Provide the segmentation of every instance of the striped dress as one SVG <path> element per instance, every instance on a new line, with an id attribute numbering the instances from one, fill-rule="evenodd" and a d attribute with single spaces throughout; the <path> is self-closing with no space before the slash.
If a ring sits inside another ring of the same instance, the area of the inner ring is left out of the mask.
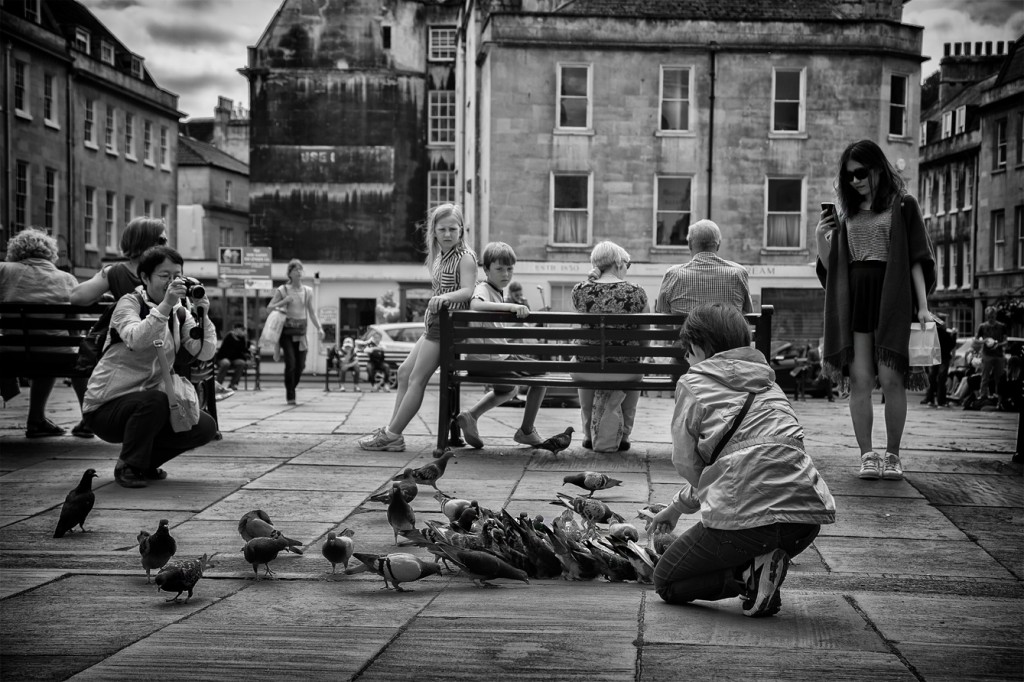
<path id="1" fill-rule="evenodd" d="M 432 296 L 442 295 L 456 291 L 461 288 L 459 267 L 463 255 L 468 253 L 476 261 L 475 254 L 462 244 L 453 248 L 446 254 L 439 254 L 435 259 L 431 269 L 431 276 Z M 469 300 L 463 302 L 449 304 L 449 310 L 469 309 Z M 436 323 L 436 316 L 428 310 L 425 315 L 424 321 L 426 327 Z"/>
<path id="2" fill-rule="evenodd" d="M 875 261 L 888 262 L 890 228 L 892 220 L 892 208 L 879 213 L 875 213 L 869 210 L 863 210 L 848 219 L 848 239 L 850 250 L 850 262 L 865 261 Z"/>

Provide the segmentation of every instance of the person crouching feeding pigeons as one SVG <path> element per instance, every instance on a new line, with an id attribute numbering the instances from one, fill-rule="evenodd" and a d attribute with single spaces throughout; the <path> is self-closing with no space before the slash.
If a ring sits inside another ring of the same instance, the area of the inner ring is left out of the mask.
<path id="1" fill-rule="evenodd" d="M 743 614 L 754 617 L 775 615 L 781 608 L 780 589 L 791 559 L 811 545 L 822 525 L 835 522 L 835 507 L 832 495 L 804 449 L 802 428 L 763 355 L 752 347 L 749 326 L 738 309 L 720 304 L 705 304 L 693 309 L 680 332 L 691 370 L 679 379 L 672 426 L 673 462 L 685 483 L 666 508 L 655 516 L 650 532 L 672 531 L 681 514 L 700 511 L 701 519 L 671 544 L 655 567 L 654 587 L 664 600 L 674 604 L 741 597 Z"/>
<path id="2" fill-rule="evenodd" d="M 177 251 L 165 246 L 154 246 L 141 255 L 137 273 L 143 284 L 119 300 L 113 313 L 105 350 L 89 381 L 83 404 L 83 421 L 104 441 L 123 444 L 114 471 L 115 482 L 124 487 L 135 488 L 146 487 L 146 481 L 166 478 L 166 474 L 159 466 L 180 454 L 210 442 L 217 434 L 217 424 L 209 414 L 199 410 L 199 420 L 190 430 L 175 432 L 170 422 L 170 406 L 157 353 L 163 352 L 169 364 L 174 362 L 176 349 L 182 347 L 200 360 L 211 360 L 216 352 L 216 330 L 211 320 L 205 319 L 203 333 L 191 334 L 199 322 L 181 305 L 189 290 L 182 277 L 183 259 Z M 209 300 L 204 296 L 194 304 L 204 311 L 209 309 Z M 163 341 L 161 349 L 154 345 L 155 341 Z"/>

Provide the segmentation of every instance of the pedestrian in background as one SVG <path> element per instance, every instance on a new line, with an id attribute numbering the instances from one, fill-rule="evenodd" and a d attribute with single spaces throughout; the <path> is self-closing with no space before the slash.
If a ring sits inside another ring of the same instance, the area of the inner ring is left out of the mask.
<path id="1" fill-rule="evenodd" d="M 228 397 L 238 390 L 239 382 L 252 356 L 249 347 L 249 343 L 244 325 L 237 322 L 233 327 L 232 331 L 224 336 L 217 354 L 217 364 L 218 368 L 216 380 L 219 388 L 223 388 L 223 383 L 229 370 L 233 373 L 229 387 L 218 394 L 217 399 L 223 399 Z"/>
<path id="2" fill-rule="evenodd" d="M 432 296 L 428 302 L 425 320 L 425 331 L 398 370 L 398 388 L 393 412 L 390 422 L 357 441 L 361 449 L 377 451 L 405 451 L 405 442 L 402 433 L 419 410 L 429 380 L 440 364 L 440 323 L 438 314 L 442 306 L 447 306 L 449 310 L 467 309 L 474 289 L 477 273 L 477 259 L 472 250 L 466 245 L 463 213 L 459 205 L 447 203 L 435 207 L 428 216 L 425 232 L 427 251 L 426 264 L 431 273 Z"/>
<path id="3" fill-rule="evenodd" d="M 921 404 L 939 407 L 944 407 L 948 406 L 947 396 L 949 372 L 949 367 L 956 344 L 957 339 L 956 330 L 951 329 L 946 326 L 943 314 L 937 314 L 936 330 L 939 338 L 940 350 L 940 362 L 929 369 L 929 388 Z"/>
<path id="4" fill-rule="evenodd" d="M 999 384 L 1005 369 L 1005 361 L 1004 348 L 1007 334 L 1005 325 L 997 320 L 997 309 L 991 305 L 985 308 L 985 321 L 978 328 L 976 338 L 981 340 L 982 344 L 981 353 L 981 376 L 980 399 L 983 403 L 998 404 Z"/>
<path id="5" fill-rule="evenodd" d="M 284 378 L 287 404 L 296 405 L 296 388 L 299 383 L 305 366 L 308 349 L 307 334 L 308 320 L 312 320 L 321 341 L 324 337 L 324 331 L 314 308 L 312 288 L 302 283 L 304 271 L 302 262 L 296 258 L 288 262 L 287 273 L 288 282 L 276 288 L 273 298 L 267 307 L 268 311 L 279 310 L 285 313 L 286 319 L 279 342 L 285 365 Z"/>
<path id="6" fill-rule="evenodd" d="M 524 295 L 521 283 L 517 281 L 513 281 L 508 284 L 507 293 L 504 298 L 504 302 L 516 305 L 525 306 L 529 311 L 530 307 L 528 301 Z"/>
<path id="7" fill-rule="evenodd" d="M 354 392 L 361 392 L 360 385 L 360 369 L 354 341 L 351 337 L 346 337 L 343 341 L 337 359 L 338 364 L 339 386 L 339 391 L 342 392 L 346 391 L 344 384 L 348 373 L 352 374 Z"/>
<path id="8" fill-rule="evenodd" d="M 860 478 L 898 480 L 904 476 L 899 453 L 907 414 L 906 389 L 928 387 L 909 366 L 910 323 L 934 321 L 926 299 L 935 282 L 932 250 L 916 198 L 906 193 L 904 182 L 878 145 L 868 139 L 850 144 L 841 155 L 835 186 L 838 217 L 833 210 L 823 210 L 815 232 L 818 251 L 817 273 L 825 292 L 823 369 L 832 379 L 842 384 L 844 368 L 849 371 L 851 417 L 861 456 Z M 875 452 L 872 443 L 873 411 L 871 396 L 877 379 L 882 389 L 886 430 L 885 460 Z"/>

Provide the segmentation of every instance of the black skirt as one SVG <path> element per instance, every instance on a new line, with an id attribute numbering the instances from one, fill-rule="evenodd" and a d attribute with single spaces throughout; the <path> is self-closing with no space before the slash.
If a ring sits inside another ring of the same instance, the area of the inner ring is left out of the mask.
<path id="1" fill-rule="evenodd" d="M 886 263 L 882 261 L 855 261 L 850 264 L 850 282 L 852 321 L 852 331 L 860 333 L 873 333 L 878 327 L 882 290 L 886 267 Z"/>

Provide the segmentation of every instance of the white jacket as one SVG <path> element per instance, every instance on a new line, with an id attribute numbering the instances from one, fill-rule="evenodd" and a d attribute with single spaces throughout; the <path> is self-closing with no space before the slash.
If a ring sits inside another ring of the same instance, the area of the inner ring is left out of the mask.
<path id="1" fill-rule="evenodd" d="M 721 352 L 695 365 L 679 379 L 673 422 L 673 464 L 687 483 L 672 500 L 673 507 L 682 514 L 700 511 L 704 526 L 724 530 L 746 529 L 777 523 L 833 524 L 836 506 L 826 484 L 803 449 L 803 431 L 784 392 L 774 382 L 775 375 L 760 352 L 750 347 Z M 714 464 L 708 465 L 714 449 L 731 426 L 750 392 L 756 393 L 751 408 Z"/>

